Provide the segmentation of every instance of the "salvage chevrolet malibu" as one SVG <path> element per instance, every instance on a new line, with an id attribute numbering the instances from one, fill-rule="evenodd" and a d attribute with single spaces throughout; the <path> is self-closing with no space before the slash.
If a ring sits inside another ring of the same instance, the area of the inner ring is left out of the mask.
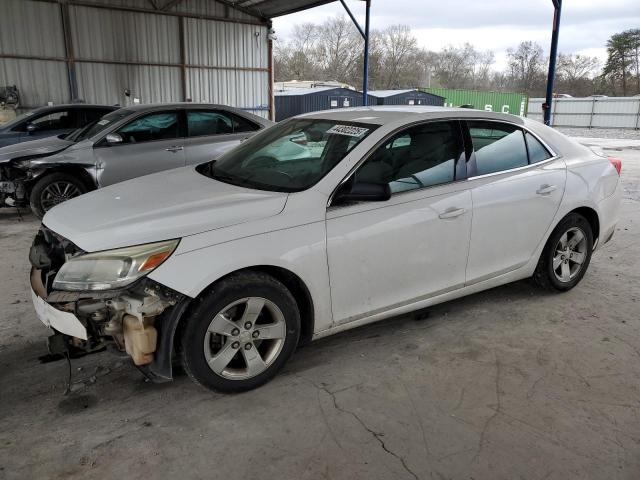
<path id="1" fill-rule="evenodd" d="M 300 343 L 528 277 L 547 288 L 563 292 L 572 288 L 585 276 L 593 250 L 611 240 L 616 225 L 621 195 L 619 160 L 602 157 L 544 125 L 514 116 L 480 111 L 426 107 L 376 107 L 314 113 L 292 118 L 251 138 L 215 161 L 147 176 L 99 190 L 57 206 L 46 215 L 30 253 L 33 300 L 39 319 L 55 331 L 49 342 L 53 350 L 92 352 L 111 344 L 128 353 L 139 368 L 154 381 L 171 380 L 173 360 L 180 361 L 193 380 L 209 388 L 229 392 L 255 388 L 275 376 Z M 278 153 L 291 142 L 298 144 L 299 157 Z"/>

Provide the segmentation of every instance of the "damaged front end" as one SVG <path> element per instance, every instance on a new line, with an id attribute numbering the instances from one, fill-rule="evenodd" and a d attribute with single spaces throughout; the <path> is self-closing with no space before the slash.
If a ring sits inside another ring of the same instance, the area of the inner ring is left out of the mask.
<path id="1" fill-rule="evenodd" d="M 189 298 L 150 279 L 144 275 L 122 286 L 115 280 L 115 288 L 104 289 L 112 284 L 89 283 L 87 288 L 80 289 L 79 284 L 73 282 L 74 272 L 69 273 L 68 262 L 87 264 L 75 269 L 79 271 L 88 270 L 87 279 L 98 275 L 97 271 L 111 269 L 116 261 L 130 269 L 143 268 L 148 262 L 158 258 L 159 253 L 153 253 L 146 258 L 144 263 L 127 258 L 120 250 L 114 250 L 119 256 L 117 260 L 111 260 L 110 252 L 95 254 L 85 253 L 71 242 L 43 226 L 36 236 L 30 252 L 32 296 L 35 308 L 40 320 L 56 332 L 49 342 L 51 354 L 91 353 L 111 346 L 130 355 L 135 365 L 154 381 L 167 381 L 172 379 L 171 361 L 174 335 L 178 321 L 186 308 Z"/>
<path id="2" fill-rule="evenodd" d="M 17 161 L 10 161 L 12 162 L 0 163 L 0 206 L 27 206 L 29 203 L 28 184 L 33 177 L 30 171 L 24 165 L 29 162 Z"/>

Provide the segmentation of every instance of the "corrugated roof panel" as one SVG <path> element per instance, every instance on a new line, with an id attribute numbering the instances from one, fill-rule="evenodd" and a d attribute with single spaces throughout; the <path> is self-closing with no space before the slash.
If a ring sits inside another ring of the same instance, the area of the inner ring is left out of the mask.
<path id="1" fill-rule="evenodd" d="M 211 16 L 241 20 L 256 21 L 256 17 L 243 12 L 236 9 L 213 0 L 184 0 L 170 10 L 182 13 L 190 14 L 194 13 L 202 15 Z"/>
<path id="2" fill-rule="evenodd" d="M 298 88 L 282 91 L 273 92 L 275 96 L 297 96 L 313 94 L 325 91 L 334 90 L 344 90 L 339 87 L 316 87 L 312 88 Z M 361 95 L 361 92 L 353 90 L 348 90 L 350 91 Z"/>
<path id="3" fill-rule="evenodd" d="M 270 18 L 284 15 L 330 3 L 336 0 L 243 0 L 236 2 L 239 6 L 255 13 L 259 16 Z"/>
<path id="4" fill-rule="evenodd" d="M 410 89 L 405 89 L 403 90 L 374 90 L 368 91 L 369 95 L 381 98 L 402 94 L 410 92 L 414 92 L 418 90 Z"/>

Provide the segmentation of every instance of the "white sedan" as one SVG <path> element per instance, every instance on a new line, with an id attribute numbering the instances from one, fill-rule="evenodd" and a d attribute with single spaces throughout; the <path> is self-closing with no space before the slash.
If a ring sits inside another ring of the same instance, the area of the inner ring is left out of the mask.
<path id="1" fill-rule="evenodd" d="M 604 158 L 540 123 L 509 115 L 479 111 L 417 107 L 343 109 L 304 115 L 287 120 L 255 136 L 213 162 L 146 176 L 92 192 L 54 208 L 46 215 L 31 251 L 33 299 L 39 318 L 54 330 L 51 350 L 82 354 L 112 343 L 130 354 L 135 365 L 156 382 L 172 379 L 172 360 L 177 356 L 190 376 L 205 387 L 228 392 L 255 388 L 275 376 L 300 343 L 528 277 L 544 287 L 563 292 L 575 287 L 585 275 L 593 251 L 612 239 L 621 199 L 620 160 Z M 291 139 L 314 146 L 300 149 L 300 158 L 291 158 Z"/>

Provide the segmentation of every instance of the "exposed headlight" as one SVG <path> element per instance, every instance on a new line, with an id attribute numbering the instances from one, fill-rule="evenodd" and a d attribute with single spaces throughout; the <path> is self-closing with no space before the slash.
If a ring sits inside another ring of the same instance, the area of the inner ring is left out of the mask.
<path id="1" fill-rule="evenodd" d="M 53 283 L 53 288 L 61 290 L 109 290 L 123 287 L 148 274 L 166 260 L 173 253 L 180 240 L 166 241 L 91 253 L 78 256 L 67 261 L 58 272 Z"/>

